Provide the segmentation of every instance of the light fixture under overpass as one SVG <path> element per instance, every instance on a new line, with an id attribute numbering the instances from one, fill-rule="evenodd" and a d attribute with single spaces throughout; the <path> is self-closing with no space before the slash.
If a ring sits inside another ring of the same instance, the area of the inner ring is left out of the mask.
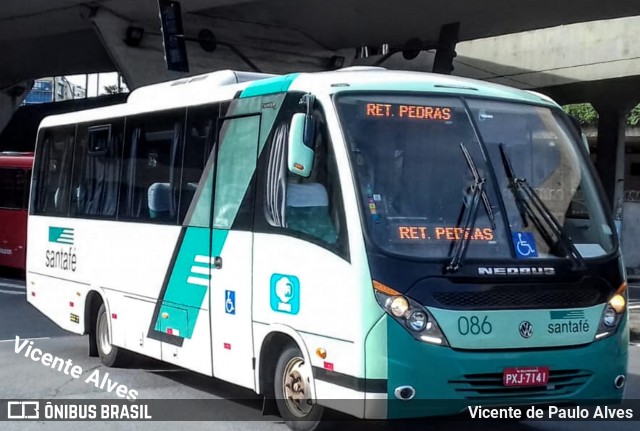
<path id="1" fill-rule="evenodd" d="M 344 66 L 345 58 L 346 57 L 334 55 L 329 60 L 329 70 L 335 70 L 340 69 Z"/>
<path id="2" fill-rule="evenodd" d="M 215 36 L 213 32 L 207 29 L 202 29 L 198 34 L 197 40 L 199 43 L 201 48 L 206 52 L 213 52 L 217 47 L 217 41 Z"/>
<path id="3" fill-rule="evenodd" d="M 126 31 L 126 35 L 124 40 L 125 44 L 131 47 L 137 47 L 139 46 L 144 34 L 144 29 L 139 27 L 129 26 Z"/>
<path id="4" fill-rule="evenodd" d="M 402 54 L 404 59 L 409 61 L 414 59 L 418 57 L 422 50 L 426 48 L 422 41 L 416 37 L 412 39 L 408 40 L 402 50 Z"/>

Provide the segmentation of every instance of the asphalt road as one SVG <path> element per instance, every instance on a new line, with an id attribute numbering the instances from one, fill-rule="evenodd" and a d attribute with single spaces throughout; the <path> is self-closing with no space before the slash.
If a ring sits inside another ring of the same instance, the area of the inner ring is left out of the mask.
<path id="1" fill-rule="evenodd" d="M 87 337 L 72 335 L 58 328 L 26 302 L 23 282 L 0 278 L 0 383 L 0 399 L 69 399 L 119 399 L 115 394 L 85 382 L 87 376 L 97 370 L 103 375 L 109 372 L 109 378 L 137 391 L 140 399 L 210 399 L 215 400 L 217 422 L 21 422 L 17 421 L 0 423 L 0 430 L 124 430 L 185 430 L 289 430 L 276 416 L 262 416 L 260 399 L 250 391 L 210 378 L 151 360 L 139 358 L 125 368 L 105 368 L 98 359 L 87 357 Z M 335 422 L 334 430 L 408 431 L 429 430 L 442 431 L 464 427 L 468 431 L 492 430 L 551 431 L 600 431 L 605 424 L 607 431 L 637 430 L 638 422 L 613 422 L 531 421 L 515 422 L 506 420 L 488 423 L 463 418 L 455 420 L 436 419 L 396 422 L 367 422 L 359 421 Z M 16 334 L 23 338 L 31 338 L 35 346 L 52 355 L 71 360 L 82 369 L 82 376 L 77 379 L 14 352 Z M 640 399 L 640 346 L 631 346 L 626 399 Z"/>

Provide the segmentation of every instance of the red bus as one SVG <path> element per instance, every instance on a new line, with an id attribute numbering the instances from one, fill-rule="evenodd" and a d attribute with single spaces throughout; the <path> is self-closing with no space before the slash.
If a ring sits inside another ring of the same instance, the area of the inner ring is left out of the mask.
<path id="1" fill-rule="evenodd" d="M 31 173 L 33 164 L 33 153 L 13 152 L 0 152 L 0 267 L 16 269 L 21 271 L 25 271 L 26 255 L 26 243 L 27 221 Z"/>

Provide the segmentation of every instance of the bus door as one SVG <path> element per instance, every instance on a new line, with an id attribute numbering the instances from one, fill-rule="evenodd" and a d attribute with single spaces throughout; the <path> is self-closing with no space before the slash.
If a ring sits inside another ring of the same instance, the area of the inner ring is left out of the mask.
<path id="1" fill-rule="evenodd" d="M 253 206 L 258 145 L 261 117 L 258 113 L 239 116 L 220 118 L 218 124 L 219 135 L 214 179 L 215 183 L 214 202 L 212 214 L 211 245 L 212 269 L 210 291 L 210 309 L 212 336 L 213 373 L 215 377 L 249 388 L 254 388 L 252 320 L 252 284 Z"/>

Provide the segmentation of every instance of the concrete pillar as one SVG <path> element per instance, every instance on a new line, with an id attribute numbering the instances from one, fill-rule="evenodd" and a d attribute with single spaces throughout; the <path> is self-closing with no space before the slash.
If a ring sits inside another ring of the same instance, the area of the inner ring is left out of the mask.
<path id="1" fill-rule="evenodd" d="M 23 101 L 26 96 L 33 85 L 33 81 L 25 81 L 3 88 L 0 84 L 0 132 L 3 130 L 11 118 L 13 114 Z"/>
<path id="2" fill-rule="evenodd" d="M 624 176 L 625 134 L 626 118 L 633 105 L 628 103 L 615 103 L 615 101 L 592 103 L 599 115 L 597 144 L 595 165 L 602 183 L 611 209 L 612 209 L 618 230 L 622 219 L 622 213 L 624 190 Z"/>

